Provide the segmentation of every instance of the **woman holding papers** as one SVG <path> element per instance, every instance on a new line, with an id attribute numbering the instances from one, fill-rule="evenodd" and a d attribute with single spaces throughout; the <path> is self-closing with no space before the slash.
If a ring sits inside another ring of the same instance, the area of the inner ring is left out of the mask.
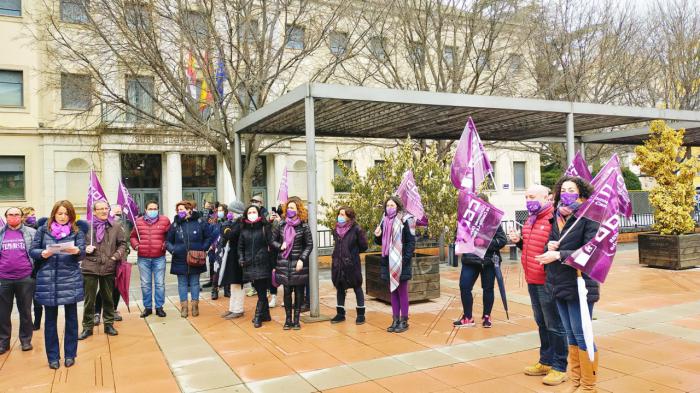
<path id="1" fill-rule="evenodd" d="M 77 303 L 84 299 L 83 278 L 79 262 L 85 258 L 85 234 L 76 227 L 76 214 L 73 206 L 67 199 L 55 203 L 45 225 L 40 226 L 32 242 L 30 254 L 37 265 L 35 301 L 45 307 L 46 312 L 44 336 L 46 350 L 50 368 L 59 369 L 60 353 L 57 326 L 58 307 L 63 304 L 65 313 L 64 352 L 66 367 L 72 367 L 77 356 L 78 326 Z"/>
<path id="2" fill-rule="evenodd" d="M 597 352 L 592 363 L 589 358 L 583 332 L 577 283 L 578 270 L 564 263 L 568 257 L 595 237 L 599 224 L 583 216 L 577 219 L 575 213 L 593 192 L 593 187 L 586 181 L 578 177 L 562 177 L 554 187 L 554 203 L 556 207 L 546 252 L 536 257 L 537 261 L 546 265 L 546 286 L 555 298 L 561 319 L 567 334 L 567 340 L 569 344 L 568 361 L 571 370 L 570 379 L 577 388 L 576 392 L 595 392 L 598 357 Z M 587 300 L 589 313 L 592 313 L 593 306 L 599 299 L 599 284 L 583 274 L 588 291 Z"/>

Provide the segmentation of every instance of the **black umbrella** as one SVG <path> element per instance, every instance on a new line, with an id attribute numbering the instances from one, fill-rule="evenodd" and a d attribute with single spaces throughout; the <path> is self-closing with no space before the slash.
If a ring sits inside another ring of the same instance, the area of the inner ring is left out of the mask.
<path id="1" fill-rule="evenodd" d="M 500 294 L 506 314 L 508 320 L 509 319 L 508 306 L 507 302 L 506 291 L 503 275 L 500 266 L 500 258 L 494 253 L 494 263 L 496 279 L 498 284 Z"/>

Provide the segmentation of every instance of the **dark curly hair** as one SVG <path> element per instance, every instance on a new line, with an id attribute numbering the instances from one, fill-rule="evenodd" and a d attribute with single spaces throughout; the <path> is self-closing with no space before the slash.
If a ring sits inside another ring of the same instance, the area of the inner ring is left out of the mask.
<path id="1" fill-rule="evenodd" d="M 553 189 L 554 195 L 554 206 L 558 206 L 560 200 L 561 194 L 561 188 L 563 184 L 568 181 L 573 182 L 577 187 L 579 191 L 579 197 L 584 199 L 588 199 L 592 194 L 594 190 L 593 186 L 587 181 L 581 177 L 569 176 L 564 176 L 558 180 Z"/>

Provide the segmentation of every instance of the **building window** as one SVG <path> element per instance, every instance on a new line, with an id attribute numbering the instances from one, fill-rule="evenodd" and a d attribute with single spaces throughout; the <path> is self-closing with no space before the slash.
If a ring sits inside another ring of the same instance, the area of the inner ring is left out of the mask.
<path id="1" fill-rule="evenodd" d="M 182 187 L 185 188 L 208 187 L 216 187 L 216 157 L 212 155 L 181 155 L 182 177 Z"/>
<path id="2" fill-rule="evenodd" d="M 454 65 L 456 53 L 456 48 L 453 46 L 446 46 L 444 49 L 443 55 L 443 59 L 445 63 L 448 67 L 452 67 Z"/>
<path id="3" fill-rule="evenodd" d="M 512 53 L 509 57 L 509 69 L 511 73 L 517 73 L 521 68 L 523 62 L 523 58 L 522 56 L 518 54 Z"/>
<path id="4" fill-rule="evenodd" d="M 0 15 L 13 16 L 21 16 L 21 0 L 0 0 Z"/>
<path id="5" fill-rule="evenodd" d="M 126 5 L 125 12 L 125 18 L 127 26 L 130 30 L 149 29 L 151 25 L 151 19 L 148 10 L 145 5 L 141 4 L 130 4 Z"/>
<path id="6" fill-rule="evenodd" d="M 258 34 L 258 20 L 249 20 L 251 21 L 246 21 L 240 24 L 238 28 L 238 39 L 240 43 L 246 43 L 251 46 L 255 45 Z"/>
<path id="7" fill-rule="evenodd" d="M 349 178 L 346 177 L 343 170 L 343 166 L 347 169 L 352 169 L 352 160 L 334 160 L 334 192 L 339 193 L 343 193 L 350 192 L 352 188 L 352 184 Z"/>
<path id="8" fill-rule="evenodd" d="M 479 71 L 486 70 L 490 69 L 490 64 L 489 59 L 486 53 L 482 52 L 479 52 L 477 57 L 476 64 L 476 70 Z"/>
<path id="9" fill-rule="evenodd" d="M 60 7 L 60 11 L 61 19 L 63 22 L 84 24 L 88 22 L 87 8 L 86 4 L 88 0 L 61 0 Z"/>
<path id="10" fill-rule="evenodd" d="M 514 190 L 526 190 L 526 162 L 516 161 L 513 163 L 514 179 Z"/>
<path id="11" fill-rule="evenodd" d="M 13 200 L 24 200 L 25 198 L 24 194 L 25 164 L 25 158 L 22 156 L 0 156 L 0 200 L 6 201 Z"/>
<path id="12" fill-rule="evenodd" d="M 376 36 L 369 39 L 368 46 L 370 51 L 373 56 L 378 60 L 382 61 L 386 59 L 386 43 L 384 37 Z"/>
<path id="13" fill-rule="evenodd" d="M 496 185 L 494 182 L 496 178 L 496 162 L 494 161 L 490 161 L 491 166 L 493 170 L 492 176 L 487 176 L 485 180 L 486 181 L 485 185 L 485 189 L 491 191 L 495 191 L 496 189 Z"/>
<path id="14" fill-rule="evenodd" d="M 23 103 L 23 72 L 21 71 L 0 70 L 0 106 L 22 107 Z"/>
<path id="15" fill-rule="evenodd" d="M 128 188 L 161 188 L 162 159 L 160 154 L 128 154 L 121 154 L 121 172 L 124 185 Z"/>
<path id="16" fill-rule="evenodd" d="M 89 75 L 73 74 L 67 74 L 65 73 L 61 75 L 61 105 L 62 109 L 79 109 L 83 110 L 89 108 L 91 104 L 90 89 L 91 91 L 91 83 Z"/>
<path id="17" fill-rule="evenodd" d="M 374 160 L 374 166 L 377 166 L 384 165 L 386 161 L 384 160 Z"/>
<path id="18" fill-rule="evenodd" d="M 205 39 L 208 35 L 208 26 L 207 21 L 205 15 L 200 12 L 191 11 L 187 11 L 185 15 L 185 25 L 188 31 L 188 35 L 190 35 L 196 40 L 201 40 Z"/>
<path id="19" fill-rule="evenodd" d="M 249 112 L 255 111 L 258 107 L 258 102 L 256 94 L 253 92 L 249 91 L 243 83 L 240 83 L 236 89 L 236 95 L 240 103 L 242 108 Z"/>
<path id="20" fill-rule="evenodd" d="M 291 49 L 296 49 L 300 50 L 304 49 L 304 42 L 305 30 L 303 27 L 295 25 L 287 25 L 286 30 L 286 38 L 285 47 Z"/>
<path id="21" fill-rule="evenodd" d="M 409 45 L 409 59 L 412 64 L 419 66 L 423 66 L 425 62 L 425 47 L 422 43 L 416 42 L 411 42 Z"/>
<path id="22" fill-rule="evenodd" d="M 330 49 L 331 53 L 337 56 L 340 56 L 346 53 L 348 41 L 348 37 L 347 33 L 334 31 L 330 33 Z"/>
<path id="23" fill-rule="evenodd" d="M 135 122 L 147 120 L 149 115 L 153 116 L 153 105 L 154 81 L 152 77 L 137 76 L 127 77 L 127 99 L 129 103 L 127 107 L 127 122 Z"/>

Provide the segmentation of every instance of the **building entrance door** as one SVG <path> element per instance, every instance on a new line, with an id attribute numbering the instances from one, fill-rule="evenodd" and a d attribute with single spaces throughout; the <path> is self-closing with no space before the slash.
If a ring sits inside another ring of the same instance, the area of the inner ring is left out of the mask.
<path id="1" fill-rule="evenodd" d="M 137 204 L 139 208 L 139 214 L 144 214 L 146 207 L 146 203 L 150 201 L 155 201 L 158 203 L 159 209 L 163 213 L 164 209 L 162 205 L 161 193 L 161 189 L 145 188 L 136 188 L 132 189 L 128 189 Z"/>
<path id="2" fill-rule="evenodd" d="M 196 210 L 201 211 L 204 207 L 206 202 L 212 202 L 212 203 L 216 201 L 216 188 L 212 187 L 201 187 L 199 188 L 183 188 L 183 199 L 188 200 L 194 201 L 198 204 Z"/>

